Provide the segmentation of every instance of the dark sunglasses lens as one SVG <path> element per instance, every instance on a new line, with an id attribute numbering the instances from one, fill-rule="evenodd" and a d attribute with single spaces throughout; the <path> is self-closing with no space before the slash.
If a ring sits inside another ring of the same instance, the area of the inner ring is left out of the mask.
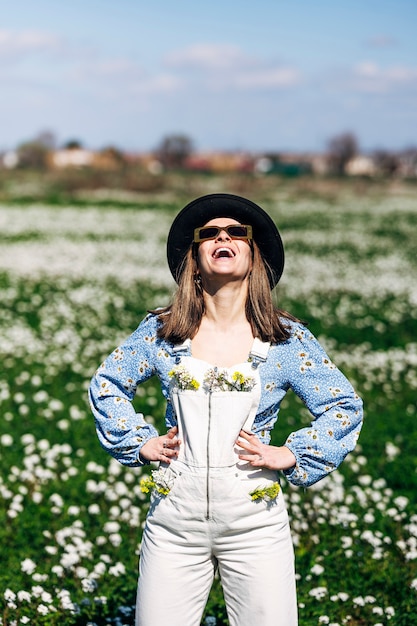
<path id="1" fill-rule="evenodd" d="M 203 227 L 205 228 L 200 228 L 199 235 L 200 240 L 207 239 L 211 239 L 216 237 L 219 231 L 220 230 L 216 227 Z"/>
<path id="2" fill-rule="evenodd" d="M 227 231 L 231 237 L 243 238 L 247 237 L 247 230 L 246 226 L 238 225 L 232 225 L 228 227 L 227 226 Z"/>
<path id="3" fill-rule="evenodd" d="M 195 234 L 195 241 L 202 241 L 216 238 L 222 230 L 226 231 L 231 238 L 243 238 L 241 239 L 251 238 L 251 235 L 249 234 L 250 228 L 245 225 L 233 225 L 225 226 L 224 228 L 213 225 L 214 226 L 203 227 L 196 229 Z"/>

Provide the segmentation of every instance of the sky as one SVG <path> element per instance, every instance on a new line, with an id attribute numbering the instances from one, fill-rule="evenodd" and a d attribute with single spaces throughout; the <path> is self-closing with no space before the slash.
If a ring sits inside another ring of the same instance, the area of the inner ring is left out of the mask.
<path id="1" fill-rule="evenodd" d="M 291 151 L 324 151 L 330 139 L 347 131 L 355 134 L 362 152 L 378 149 L 397 150 L 417 145 L 417 0 L 213 0 L 209 2 L 190 0 L 72 0 L 68 2 L 53 0 L 0 0 L 0 150 L 10 150 L 48 130 L 54 134 L 59 147 L 74 139 L 95 150 L 109 146 L 139 152 L 155 149 L 166 135 L 182 134 L 190 138 L 196 150 Z"/>

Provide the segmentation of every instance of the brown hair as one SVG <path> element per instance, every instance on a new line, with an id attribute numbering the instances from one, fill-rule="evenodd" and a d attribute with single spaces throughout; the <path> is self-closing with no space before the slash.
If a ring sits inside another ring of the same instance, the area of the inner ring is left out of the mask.
<path id="1" fill-rule="evenodd" d="M 186 338 L 193 338 L 199 327 L 204 311 L 204 301 L 201 283 L 198 279 L 197 247 L 194 243 L 186 253 L 179 271 L 180 276 L 177 290 L 170 305 L 165 308 L 149 311 L 158 316 L 160 323 L 158 331 L 158 336 L 175 344 L 183 342 Z M 253 335 L 264 341 L 279 343 L 288 339 L 290 335 L 289 325 L 284 320 L 299 321 L 288 313 L 275 307 L 273 303 L 268 274 L 271 270 L 262 257 L 256 242 L 252 241 L 252 256 L 253 260 L 252 269 L 248 279 L 248 293 L 245 306 L 246 316 L 251 326 Z"/>

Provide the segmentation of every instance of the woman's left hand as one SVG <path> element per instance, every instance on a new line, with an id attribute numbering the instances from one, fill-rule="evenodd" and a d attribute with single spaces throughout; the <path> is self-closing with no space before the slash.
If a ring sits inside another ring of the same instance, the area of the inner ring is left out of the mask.
<path id="1" fill-rule="evenodd" d="M 262 443 L 255 434 L 241 430 L 236 443 L 243 450 L 239 455 L 239 459 L 249 462 L 254 467 L 265 467 L 272 470 L 286 470 L 292 468 L 296 463 L 296 459 L 293 453 L 285 446 L 273 446 Z"/>

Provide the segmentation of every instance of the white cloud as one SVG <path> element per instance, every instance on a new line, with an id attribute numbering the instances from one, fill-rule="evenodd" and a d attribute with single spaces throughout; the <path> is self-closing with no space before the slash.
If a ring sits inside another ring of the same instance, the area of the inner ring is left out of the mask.
<path id="1" fill-rule="evenodd" d="M 352 75 L 352 86 L 357 90 L 365 92 L 386 93 L 402 87 L 417 87 L 417 67 L 410 67 L 403 65 L 399 65 L 386 67 L 382 67 L 371 61 L 364 61 L 354 67 Z"/>
<path id="2" fill-rule="evenodd" d="M 106 82 L 110 81 L 118 83 L 144 79 L 145 71 L 139 64 L 131 62 L 130 60 L 121 58 L 113 58 L 115 59 L 100 60 L 94 61 L 90 60 L 77 65 L 72 72 L 72 77 L 81 82 L 100 81 Z"/>
<path id="3" fill-rule="evenodd" d="M 139 81 L 132 85 L 132 91 L 133 91 L 139 94 L 168 94 L 178 92 L 183 85 L 183 81 L 175 76 L 167 74 L 159 74 L 152 77 L 147 77 L 146 79 Z"/>
<path id="4" fill-rule="evenodd" d="M 23 31 L 17 32 L 2 29 L 0 32 L 0 59 L 5 60 L 18 60 L 24 57 L 32 54 L 36 52 L 55 52 L 62 46 L 62 42 L 59 37 L 45 32 L 37 31 Z"/>
<path id="5" fill-rule="evenodd" d="M 165 57 L 165 62 L 167 66 L 180 69 L 190 69 L 192 68 L 206 70 L 224 70 L 239 67 L 253 63 L 241 50 L 238 46 L 227 44 L 215 45 L 217 44 L 196 44 L 181 50 L 174 51 Z"/>
<path id="6" fill-rule="evenodd" d="M 113 60 L 102 61 L 90 66 L 88 69 L 89 73 L 93 73 L 98 76 L 113 79 L 126 78 L 130 78 L 133 76 L 138 76 L 140 77 L 145 73 L 142 67 L 126 59 L 111 59 Z"/>
<path id="7" fill-rule="evenodd" d="M 101 91 L 114 99 L 118 97 L 164 95 L 186 94 L 192 91 L 196 94 L 213 93 L 251 91 L 282 89 L 296 84 L 300 79 L 298 71 L 294 68 L 255 59 L 246 55 L 238 47 L 229 45 L 207 45 L 190 46 L 182 51 L 175 51 L 163 60 L 163 66 L 149 69 L 127 58 L 99 59 L 80 64 L 71 72 L 72 78 L 81 85 Z"/>
<path id="8" fill-rule="evenodd" d="M 224 89 L 249 90 L 285 88 L 300 82 L 300 74 L 295 68 L 252 57 L 246 54 L 237 46 L 226 44 L 199 44 L 175 51 L 165 58 L 166 65 L 184 75 L 190 83 L 198 80 L 200 88 L 204 86 L 212 91 L 220 92 Z"/>
<path id="9" fill-rule="evenodd" d="M 234 82 L 236 86 L 247 89 L 268 88 L 281 88 L 291 86 L 299 82 L 300 78 L 299 72 L 296 69 L 288 67 L 272 67 L 272 68 L 253 71 L 242 72 L 236 75 Z"/>
<path id="10" fill-rule="evenodd" d="M 93 87 L 97 93 L 102 93 L 115 99 L 133 96 L 137 97 L 146 95 L 175 93 L 181 87 L 183 80 L 173 74 L 163 72 L 149 73 L 142 66 L 127 59 L 114 59 L 105 61 L 92 62 L 77 67 L 72 73 L 72 78 L 81 85 L 88 88 Z"/>
<path id="11" fill-rule="evenodd" d="M 366 42 L 367 45 L 374 48 L 385 48 L 392 47 L 397 45 L 397 40 L 391 36 L 382 34 L 371 36 Z"/>
<path id="12" fill-rule="evenodd" d="M 333 67 L 331 71 L 325 72 L 317 78 L 316 88 L 321 89 L 326 93 L 337 93 L 348 94 L 352 97 L 364 95 L 384 96 L 393 95 L 400 97 L 404 96 L 411 91 L 415 92 L 417 88 L 417 66 L 401 64 L 384 66 L 372 60 L 364 60 L 351 67 Z"/>

